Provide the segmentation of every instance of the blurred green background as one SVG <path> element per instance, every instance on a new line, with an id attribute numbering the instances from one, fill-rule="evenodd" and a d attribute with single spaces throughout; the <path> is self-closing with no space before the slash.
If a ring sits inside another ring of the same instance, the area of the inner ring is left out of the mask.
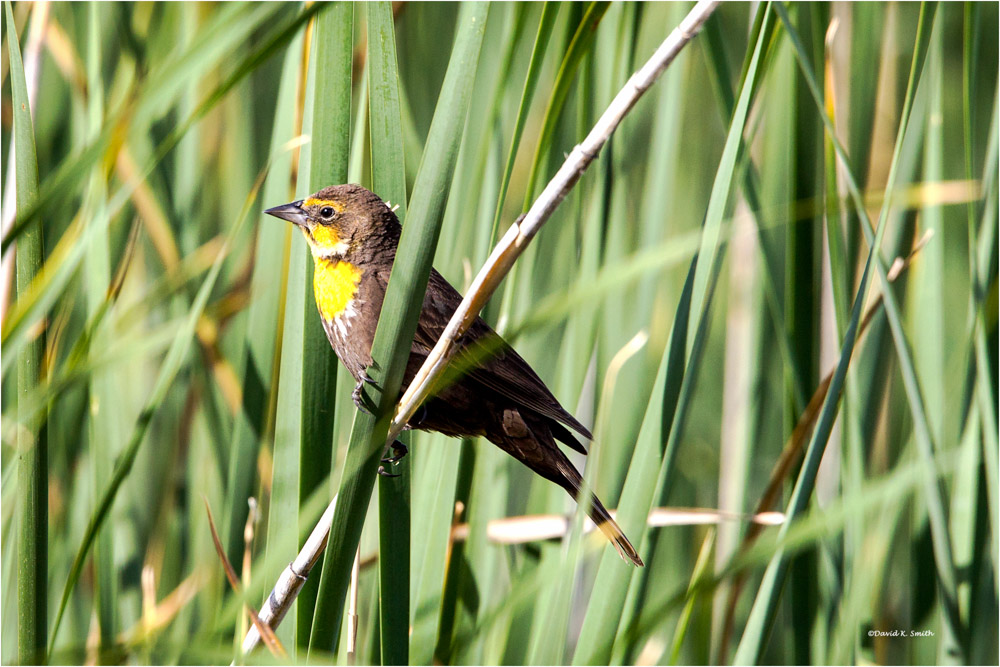
<path id="1" fill-rule="evenodd" d="M 997 4 L 725 3 L 636 106 L 518 263 L 483 313 L 535 368 L 564 405 L 594 431 L 585 475 L 644 556 L 645 569 L 628 567 L 599 540 L 586 539 L 571 499 L 487 443 L 411 433 L 403 480 L 344 510 L 364 523 L 356 584 L 357 647 L 350 657 L 342 572 L 355 552 L 339 542 L 278 630 L 287 658 L 259 649 L 248 661 L 409 662 L 413 664 L 996 663 L 998 659 L 997 304 Z M 258 606 L 340 484 L 355 416 L 350 379 L 327 346 L 312 299 L 305 241 L 260 211 L 342 180 L 360 183 L 440 229 L 433 265 L 463 292 L 504 230 L 526 209 L 628 79 L 692 7 L 685 3 L 16 3 L 3 6 L 2 663 L 229 663 L 248 625 L 213 545 L 206 503 L 251 604 Z M 379 524 L 409 533 L 409 545 L 379 557 Z M 765 509 L 796 520 L 761 528 L 750 516 Z M 546 536 L 531 517 L 538 515 L 567 518 Z M 867 273 L 873 231 L 881 247 Z M 414 189 L 434 177 L 451 187 Z"/>

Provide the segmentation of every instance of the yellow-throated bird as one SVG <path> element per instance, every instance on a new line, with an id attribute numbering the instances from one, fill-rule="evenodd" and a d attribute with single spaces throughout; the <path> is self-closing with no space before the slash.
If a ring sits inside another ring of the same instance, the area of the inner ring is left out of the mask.
<path id="1" fill-rule="evenodd" d="M 583 483 L 580 474 L 556 444 L 557 439 L 580 453 L 587 453 L 568 428 L 591 440 L 591 433 L 561 406 L 532 368 L 479 317 L 461 340 L 457 360 L 464 358 L 470 368 L 423 405 L 406 427 L 440 432 L 450 436 L 482 436 L 548 480 L 558 483 L 576 499 Z M 357 381 L 353 399 L 363 409 L 361 388 L 368 378 L 373 339 L 402 229 L 394 213 L 377 195 L 357 185 L 330 186 L 303 200 L 272 208 L 265 212 L 298 225 L 308 243 L 315 261 L 314 296 L 326 334 L 335 352 Z M 459 293 L 432 268 L 402 385 L 405 389 L 433 347 L 462 299 Z M 637 552 L 598 498 L 590 493 L 590 516 L 626 561 L 642 566 Z"/>

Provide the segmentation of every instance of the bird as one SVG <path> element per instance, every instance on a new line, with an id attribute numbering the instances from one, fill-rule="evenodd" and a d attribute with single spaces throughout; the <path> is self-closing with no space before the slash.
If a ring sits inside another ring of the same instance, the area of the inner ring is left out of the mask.
<path id="1" fill-rule="evenodd" d="M 530 365 L 482 319 L 477 317 L 458 343 L 459 349 L 452 364 L 460 368 L 456 376 L 418 409 L 405 428 L 439 432 L 454 437 L 483 437 L 546 479 L 564 488 L 576 501 L 587 500 L 589 516 L 627 563 L 644 565 L 638 553 L 597 496 L 584 489 L 582 476 L 555 441 L 585 455 L 586 450 L 571 432 L 593 441 L 592 433 L 564 409 Z M 374 383 L 367 370 L 374 364 L 370 352 L 401 233 L 401 225 L 393 210 L 376 194 L 356 184 L 327 186 L 304 199 L 267 209 L 265 213 L 296 225 L 305 238 L 314 261 L 313 291 L 322 324 L 334 352 L 356 381 L 352 397 L 359 409 L 366 409 L 363 385 Z M 432 268 L 402 382 L 404 391 L 440 337 L 463 297 L 442 275 Z"/>

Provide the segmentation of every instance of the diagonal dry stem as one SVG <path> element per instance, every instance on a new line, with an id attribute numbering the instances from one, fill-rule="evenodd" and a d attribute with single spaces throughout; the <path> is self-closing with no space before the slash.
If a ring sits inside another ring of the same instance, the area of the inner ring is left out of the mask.
<path id="1" fill-rule="evenodd" d="M 400 400 L 388 432 L 386 447 L 391 446 L 419 405 L 427 399 L 456 350 L 456 343 L 473 322 L 522 252 L 590 165 L 625 116 L 692 38 L 720 4 L 720 0 L 703 0 L 698 2 L 681 22 L 661 44 L 645 64 L 627 81 L 581 144 L 575 147 L 526 214 L 518 218 L 501 239 L 480 271 L 435 346 Z M 278 625 L 297 595 L 325 546 L 332 521 L 336 497 L 331 502 L 293 563 L 286 568 L 261 611 L 260 618 L 272 628 Z M 251 627 L 243 641 L 243 653 L 251 651 L 261 640 L 257 628 Z"/>
<path id="2" fill-rule="evenodd" d="M 718 0 L 704 0 L 697 4 L 661 44 L 647 62 L 630 77 L 581 144 L 575 147 L 528 211 L 508 229 L 471 285 L 467 294 L 449 322 L 442 335 L 414 377 L 400 401 L 388 433 L 387 444 L 391 444 L 420 405 L 430 396 L 433 386 L 456 351 L 456 342 L 467 331 L 523 250 L 565 197 L 600 151 L 626 114 L 693 37 L 719 4 Z"/>

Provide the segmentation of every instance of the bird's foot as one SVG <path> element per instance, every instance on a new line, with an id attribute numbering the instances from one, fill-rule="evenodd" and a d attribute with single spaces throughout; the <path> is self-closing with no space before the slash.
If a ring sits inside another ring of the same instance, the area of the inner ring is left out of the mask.
<path id="1" fill-rule="evenodd" d="M 408 453 L 408 448 L 397 440 L 394 441 L 394 442 L 387 446 L 383 454 L 382 463 L 394 464 L 397 463 L 405 457 Z M 394 456 L 387 458 L 390 448 Z"/>
<path id="2" fill-rule="evenodd" d="M 394 465 L 404 458 L 408 454 L 408 448 L 397 440 L 385 447 L 382 456 L 381 463 L 385 465 L 380 465 L 377 472 L 380 476 L 387 477 L 397 477 L 401 475 L 391 473 L 386 470 L 386 465 Z M 391 448 L 393 456 L 387 457 Z"/>
<path id="3" fill-rule="evenodd" d="M 365 384 L 371 384 L 377 388 L 375 380 L 368 375 L 367 372 L 362 372 L 361 378 L 359 379 L 352 392 L 352 399 L 357 408 L 361 411 L 370 415 L 374 413 L 374 404 L 363 392 L 363 388 Z"/>
<path id="4" fill-rule="evenodd" d="M 362 392 L 363 382 L 359 381 L 355 386 L 352 392 L 352 401 L 360 411 L 368 414 L 372 414 L 372 412 L 365 404 L 367 399 Z"/>

